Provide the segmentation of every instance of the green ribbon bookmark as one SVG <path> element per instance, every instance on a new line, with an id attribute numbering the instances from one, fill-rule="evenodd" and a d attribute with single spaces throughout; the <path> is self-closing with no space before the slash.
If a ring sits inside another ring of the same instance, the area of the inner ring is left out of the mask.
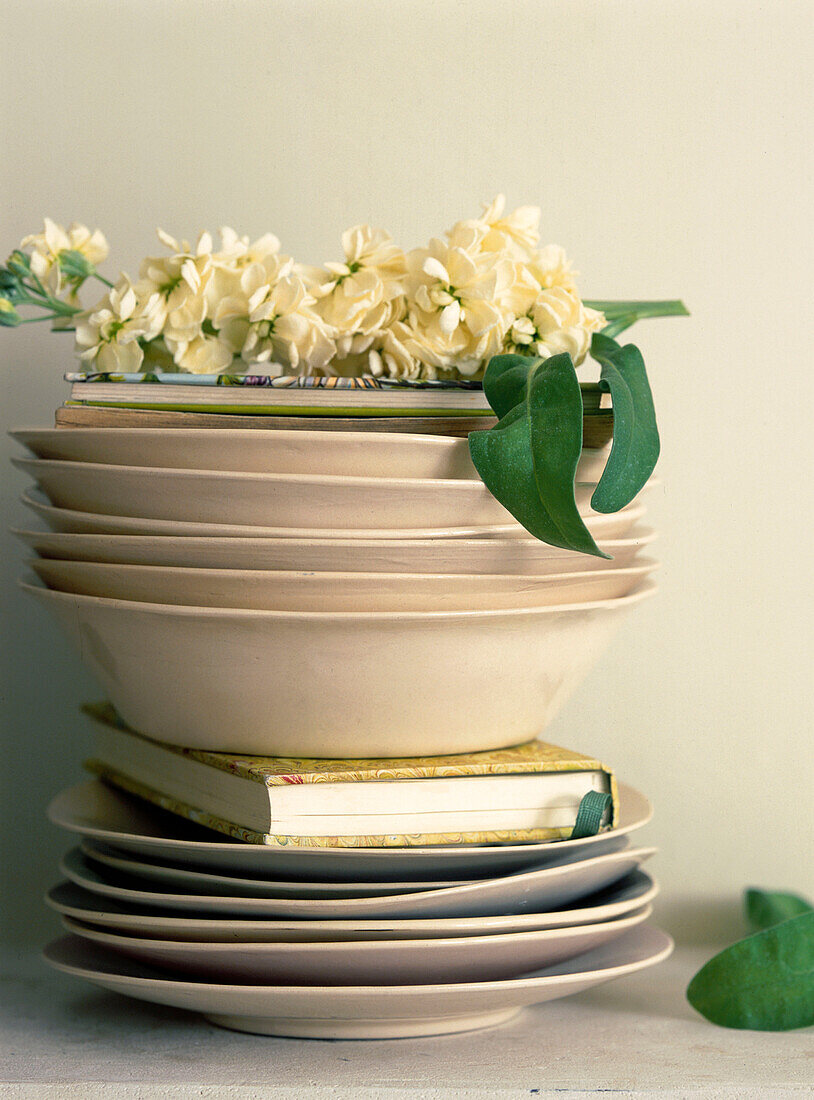
<path id="1" fill-rule="evenodd" d="M 594 791 L 590 791 L 585 794 L 580 803 L 574 827 L 571 834 L 570 839 L 580 839 L 595 836 L 599 831 L 605 814 L 612 802 L 611 794 Z"/>

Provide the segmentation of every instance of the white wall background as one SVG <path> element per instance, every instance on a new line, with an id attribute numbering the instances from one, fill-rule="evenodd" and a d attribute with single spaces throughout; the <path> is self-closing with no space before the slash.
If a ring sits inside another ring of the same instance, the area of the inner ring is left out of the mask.
<path id="1" fill-rule="evenodd" d="M 659 846 L 665 920 L 681 933 L 723 915 L 735 921 L 740 889 L 755 884 L 814 892 L 812 836 L 811 360 L 811 35 L 806 4 L 723 0 L 200 0 L 50 0 L 0 2 L 0 251 L 8 251 L 46 215 L 102 226 L 122 267 L 134 271 L 158 224 L 180 237 L 228 223 L 254 236 L 271 227 L 295 255 L 316 262 L 339 256 L 339 231 L 361 220 L 383 225 L 406 247 L 422 242 L 503 189 L 513 204 L 540 203 L 545 239 L 564 244 L 581 273 L 585 297 L 684 297 L 693 318 L 648 322 L 633 330 L 649 364 L 663 436 L 662 489 L 651 496 L 652 521 L 660 528 L 661 595 L 640 609 L 550 732 L 551 738 L 596 752 L 652 797 L 658 813 L 648 835 Z M 3 533 L 6 602 L 2 802 L 3 920 L 10 938 L 40 940 L 53 921 L 39 901 L 67 841 L 43 820 L 45 803 L 61 786 L 78 779 L 86 740 L 76 706 L 99 693 L 44 612 L 22 600 L 14 586 L 24 553 Z M 70 340 L 32 327 L 0 333 L 4 426 L 47 425 L 66 392 L 60 374 L 71 365 Z M 30 519 L 15 498 L 26 479 L 3 463 L 3 527 Z"/>

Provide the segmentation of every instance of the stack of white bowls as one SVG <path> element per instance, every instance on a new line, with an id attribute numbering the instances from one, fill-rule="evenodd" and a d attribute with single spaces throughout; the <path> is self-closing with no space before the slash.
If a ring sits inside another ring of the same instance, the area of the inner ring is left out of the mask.
<path id="1" fill-rule="evenodd" d="M 274 848 L 228 841 L 92 780 L 60 794 L 50 806 L 50 820 L 83 839 L 61 862 L 65 880 L 47 895 L 69 934 L 46 948 L 46 959 L 61 971 L 138 999 L 200 1011 L 216 1024 L 256 1033 L 325 1038 L 388 1038 L 459 1032 L 503 1023 L 529 1005 L 562 997 L 658 963 L 670 953 L 671 940 L 647 921 L 657 886 L 640 867 L 654 849 L 632 846 L 629 835 L 651 817 L 644 796 L 622 784 L 618 827 L 599 836 L 550 844 L 376 849 Z"/>
<path id="2" fill-rule="evenodd" d="M 22 497 L 50 530 L 16 532 L 38 555 L 30 564 L 47 587 L 27 586 L 56 616 L 128 725 L 156 739 L 192 747 L 257 754 L 335 757 L 430 755 L 501 748 L 538 736 L 605 645 L 625 611 L 653 591 L 653 560 L 640 554 L 654 538 L 638 500 L 612 516 L 594 513 L 589 502 L 608 452 L 585 450 L 577 473 L 577 500 L 586 524 L 610 561 L 553 548 L 530 537 L 480 482 L 463 439 L 389 433 L 282 430 L 63 428 L 12 432 L 35 457 L 15 460 L 40 487 Z"/>
<path id="3" fill-rule="evenodd" d="M 185 747 L 255 755 L 309 757 L 414 757 L 497 749 L 538 737 L 606 643 L 625 611 L 652 592 L 653 561 L 639 554 L 653 539 L 638 501 L 615 515 L 596 515 L 588 503 L 608 454 L 585 451 L 576 477 L 579 508 L 608 561 L 553 548 L 528 536 L 479 481 L 464 439 L 371 432 L 66 428 L 13 432 L 35 457 L 16 461 L 39 485 L 22 498 L 50 530 L 16 532 L 39 555 L 30 562 L 42 585 L 24 585 L 55 615 L 127 724 L 147 736 Z M 622 784 L 619 824 L 595 837 L 552 843 L 384 848 L 267 847 L 230 841 L 94 780 L 62 793 L 51 807 L 52 821 L 83 838 L 61 865 L 66 880 L 48 895 L 70 934 L 47 948 L 48 961 L 67 972 L 136 998 L 195 1009 L 221 1025 L 267 1034 L 345 1038 L 391 1037 L 455 1032 L 502 1023 L 530 1004 L 559 997 L 658 962 L 670 952 L 670 938 L 646 923 L 656 887 L 639 866 L 654 850 L 630 845 L 630 834 L 651 816 L 646 798 Z"/>

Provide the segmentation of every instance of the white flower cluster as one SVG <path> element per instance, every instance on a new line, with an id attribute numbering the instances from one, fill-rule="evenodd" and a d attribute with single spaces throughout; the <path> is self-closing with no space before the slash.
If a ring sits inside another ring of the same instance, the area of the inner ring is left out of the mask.
<path id="1" fill-rule="evenodd" d="M 264 374 L 377 375 L 400 379 L 479 378 L 490 357 L 503 351 L 529 352 L 544 357 L 567 351 L 578 365 L 586 355 L 592 333 L 604 326 L 604 316 L 582 304 L 565 253 L 555 245 L 539 249 L 539 208 L 524 206 L 508 214 L 501 195 L 477 218 L 460 222 L 426 247 L 404 253 L 386 232 L 363 225 L 348 229 L 342 236 L 344 260 L 309 268 L 280 253 L 279 240 L 270 233 L 253 242 L 223 228 L 219 249 L 205 232 L 193 247 L 158 231 L 168 255 L 145 258 L 135 283 L 124 276 L 94 309 L 79 317 L 76 346 L 82 359 L 98 369 L 124 372 L 162 368 L 201 374 L 240 370 Z M 90 247 L 79 240 L 71 248 Z"/>

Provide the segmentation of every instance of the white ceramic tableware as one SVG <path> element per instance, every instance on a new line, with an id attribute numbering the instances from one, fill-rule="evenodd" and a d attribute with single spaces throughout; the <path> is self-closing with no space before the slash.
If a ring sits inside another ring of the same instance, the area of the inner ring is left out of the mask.
<path id="1" fill-rule="evenodd" d="M 197 980 L 253 984 L 384 985 L 496 980 L 512 978 L 584 954 L 614 940 L 645 921 L 652 914 L 652 906 L 645 906 L 626 918 L 579 927 L 467 937 L 403 940 L 294 943 L 249 942 L 228 944 L 143 938 L 102 931 L 65 916 L 61 921 L 68 932 L 142 962 Z"/>
<path id="2" fill-rule="evenodd" d="M 339 432 L 320 430 L 197 429 L 129 428 L 60 428 L 56 429 L 20 429 L 9 433 L 37 458 L 147 467 L 201 469 L 264 473 L 295 473 L 434 479 L 479 478 L 471 460 L 467 440 L 424 435 L 383 432 Z M 602 475 L 610 447 L 584 450 L 577 471 L 577 481 L 597 482 Z"/>
<path id="3" fill-rule="evenodd" d="M 60 792 L 46 809 L 50 822 L 69 832 L 94 839 L 117 850 L 183 867 L 242 876 L 350 882 L 423 879 L 437 875 L 446 878 L 505 874 L 530 867 L 581 859 L 613 850 L 612 841 L 646 825 L 652 817 L 652 805 L 642 793 L 623 783 L 619 783 L 619 811 L 617 827 L 594 836 L 571 840 L 512 845 L 367 848 L 279 847 L 235 842 L 92 778 Z"/>
<path id="4" fill-rule="evenodd" d="M 198 915 L 219 913 L 247 917 L 318 919 L 367 919 L 385 917 L 399 918 L 490 915 L 561 908 L 619 881 L 656 852 L 654 848 L 638 848 L 594 857 L 590 859 L 471 882 L 458 886 L 387 896 L 325 899 L 266 898 L 180 893 L 121 885 L 123 876 L 106 874 L 91 864 L 78 849 L 71 850 L 60 863 L 60 871 L 69 880 L 91 892 L 138 906 L 192 912 Z"/>
<path id="5" fill-rule="evenodd" d="M 654 560 L 643 558 L 626 568 L 532 576 L 504 575 L 434 574 L 193 569 L 32 559 L 28 564 L 47 585 L 56 590 L 124 600 L 183 605 L 289 611 L 418 611 L 495 609 L 577 603 L 626 596 L 658 566 Z"/>
<path id="6" fill-rule="evenodd" d="M 240 524 L 188 522 L 176 519 L 162 520 L 113 514 L 109 515 L 55 507 L 37 490 L 21 493 L 21 502 L 37 514 L 52 530 L 73 533 L 190 536 L 210 538 L 251 537 L 266 539 L 348 539 L 361 540 L 384 539 L 501 539 L 518 538 L 528 541 L 528 533 L 519 523 L 511 523 L 457 527 L 448 526 L 431 528 L 361 529 L 274 527 Z M 644 514 L 645 506 L 637 501 L 618 512 L 605 515 L 593 514 L 583 517 L 586 526 L 595 538 L 617 538 L 625 536 Z"/>
<path id="7" fill-rule="evenodd" d="M 69 882 L 63 882 L 52 888 L 45 897 L 47 904 L 58 913 L 94 926 L 140 937 L 227 944 L 247 942 L 337 942 L 377 940 L 453 938 L 504 934 L 587 925 L 622 919 L 650 904 L 658 892 L 658 885 L 644 872 L 638 869 L 611 886 L 576 903 L 576 907 L 566 907 L 546 912 L 414 919 L 385 918 L 365 920 L 226 918 L 140 909 L 131 903 L 100 896 Z"/>
<path id="8" fill-rule="evenodd" d="M 656 591 L 650 579 L 631 594 L 617 599 L 551 607 L 462 612 L 281 612 L 174 606 L 83 596 L 22 584 L 53 614 L 128 725 L 149 737 L 188 747 L 258 755 L 349 758 L 439 755 L 501 748 L 538 737 L 607 644 L 626 610 Z"/>
<path id="9" fill-rule="evenodd" d="M 312 882 L 231 876 L 139 860 L 85 838 L 79 849 L 87 859 L 100 865 L 103 873 L 105 868 L 126 876 L 128 881 L 135 879 L 179 892 L 219 894 L 232 896 L 322 899 L 369 896 L 384 896 L 463 885 L 473 879 L 446 879 L 381 882 Z M 619 838 L 620 844 L 628 838 Z"/>
<path id="10" fill-rule="evenodd" d="M 650 527 L 633 527 L 626 538 L 598 540 L 599 549 L 610 556 L 610 561 L 550 546 L 533 538 L 490 539 L 287 539 L 199 537 L 159 535 L 98 534 L 13 530 L 14 534 L 43 558 L 53 559 L 188 568 L 362 572 L 542 575 L 629 567 L 642 549 L 650 545 L 657 535 Z"/>
<path id="11" fill-rule="evenodd" d="M 255 986 L 218 984 L 170 979 L 153 969 L 70 935 L 48 945 L 43 958 L 56 968 L 110 990 L 148 1001 L 203 1012 L 211 1021 L 222 1026 L 255 1033 L 332 1039 L 390 1038 L 452 1033 L 502 1024 L 514 1017 L 524 1006 L 569 995 L 662 961 L 674 947 L 670 936 L 645 923 L 612 942 L 535 974 L 500 981 L 423 985 L 369 986 Z"/>
<path id="12" fill-rule="evenodd" d="M 60 508 L 132 517 L 202 523 L 250 524 L 314 529 L 420 528 L 514 523 L 514 517 L 493 496 L 480 480 L 353 477 L 312 474 L 274 474 L 240 473 L 219 470 L 173 469 L 34 459 L 12 459 L 13 464 L 33 477 L 52 503 Z M 595 483 L 575 485 L 576 501 L 582 515 L 593 514 L 590 505 Z"/>

